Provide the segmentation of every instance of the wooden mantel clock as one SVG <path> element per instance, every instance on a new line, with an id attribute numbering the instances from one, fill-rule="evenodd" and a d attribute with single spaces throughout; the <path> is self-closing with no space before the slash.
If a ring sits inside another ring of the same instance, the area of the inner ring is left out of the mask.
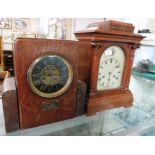
<path id="1" fill-rule="evenodd" d="M 85 100 L 86 84 L 78 79 L 78 52 L 84 53 L 91 50 L 91 46 L 87 44 L 74 41 L 43 39 L 19 38 L 15 40 L 14 49 L 14 57 L 15 77 L 17 91 L 16 94 L 11 92 L 16 90 L 13 86 L 10 88 L 7 87 L 12 85 L 13 81 L 12 79 L 9 84 L 6 80 L 3 87 L 7 86 L 5 93 L 3 93 L 3 103 L 6 126 L 6 130 L 9 132 L 13 130 L 30 128 L 50 123 L 72 118 L 80 115 L 84 113 Z M 14 107 L 10 107 L 11 104 Z M 11 90 L 9 95 L 9 90 Z"/>
<path id="2" fill-rule="evenodd" d="M 129 89 L 129 84 L 131 73 L 135 50 L 140 46 L 140 42 L 144 37 L 137 34 L 133 34 L 134 30 L 134 26 L 131 24 L 121 22 L 111 21 L 106 21 L 98 23 L 91 24 L 85 29 L 81 31 L 75 33 L 77 39 L 81 42 L 89 42 L 93 47 L 91 63 L 90 80 L 90 88 L 88 97 L 87 102 L 87 114 L 92 115 L 99 111 L 110 109 L 122 106 L 127 107 L 132 106 L 133 99 L 133 95 Z"/>
<path id="3" fill-rule="evenodd" d="M 91 24 L 85 29 L 75 33 L 78 41 L 61 40 L 20 38 L 16 39 L 14 46 L 14 58 L 15 78 L 16 84 L 13 85 L 13 80 L 6 79 L 4 83 L 4 91 L 2 96 L 3 100 L 4 113 L 6 126 L 6 130 L 9 132 L 14 130 L 30 128 L 75 117 L 84 114 L 91 115 L 103 110 L 105 110 L 122 106 L 127 107 L 131 106 L 133 101 L 133 96 L 129 88 L 129 83 L 135 51 L 140 45 L 140 41 L 144 38 L 140 35 L 133 34 L 134 26 L 131 24 L 113 21 L 105 21 L 100 23 Z"/>

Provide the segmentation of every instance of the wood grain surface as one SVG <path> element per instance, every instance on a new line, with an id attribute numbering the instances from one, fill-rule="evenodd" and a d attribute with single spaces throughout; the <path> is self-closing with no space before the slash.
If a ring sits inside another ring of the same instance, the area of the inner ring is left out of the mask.
<path id="1" fill-rule="evenodd" d="M 76 111 L 76 103 L 77 87 L 78 73 L 79 53 L 85 52 L 82 50 L 90 50 L 88 44 L 83 43 L 79 43 L 75 41 L 56 40 L 38 39 L 24 39 L 20 38 L 16 40 L 14 47 L 14 60 L 16 80 L 17 87 L 18 93 L 19 108 L 20 116 L 20 125 L 21 129 L 33 127 L 49 123 L 67 119 L 75 117 Z M 67 92 L 62 95 L 58 97 L 49 99 L 41 97 L 33 93 L 29 87 L 27 80 L 27 71 L 34 59 L 41 55 L 50 53 L 59 55 L 66 59 L 72 66 L 73 70 L 73 80 L 71 85 Z M 47 102 L 51 102 L 54 101 L 58 101 L 59 105 L 58 109 L 42 111 L 41 107 L 43 103 Z M 82 63 L 83 70 L 87 70 L 88 66 L 83 66 Z M 87 81 L 86 77 L 78 75 L 83 79 Z"/>

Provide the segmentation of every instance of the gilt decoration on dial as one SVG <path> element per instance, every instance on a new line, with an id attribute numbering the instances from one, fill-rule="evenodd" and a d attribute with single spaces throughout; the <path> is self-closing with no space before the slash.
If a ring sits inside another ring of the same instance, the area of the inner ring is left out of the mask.
<path id="1" fill-rule="evenodd" d="M 122 48 L 118 46 L 111 46 L 106 49 L 105 50 L 101 56 L 99 66 L 98 76 L 97 85 L 97 90 L 105 90 L 119 88 L 121 86 L 123 73 L 124 69 L 125 61 L 125 57 L 124 52 Z"/>
<path id="2" fill-rule="evenodd" d="M 36 58 L 30 66 L 27 74 L 28 76 L 28 82 L 30 86 L 33 91 L 34 92 L 40 96 L 45 97 L 47 98 L 56 97 L 62 94 L 67 91 L 71 84 L 73 77 L 73 72 L 72 67 L 69 62 L 62 57 L 58 55 L 47 54 L 49 55 L 44 55 L 37 58 Z"/>

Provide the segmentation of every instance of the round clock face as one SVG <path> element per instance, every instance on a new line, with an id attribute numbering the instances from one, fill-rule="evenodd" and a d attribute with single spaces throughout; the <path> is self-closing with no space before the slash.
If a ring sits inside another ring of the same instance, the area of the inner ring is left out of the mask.
<path id="1" fill-rule="evenodd" d="M 119 88 L 121 85 L 123 73 L 124 70 L 125 60 L 124 52 L 121 47 L 117 46 L 110 46 L 104 51 L 100 59 L 98 75 L 97 88 L 97 90 L 106 90 L 110 89 Z"/>
<path id="2" fill-rule="evenodd" d="M 68 61 L 67 61 L 63 58 L 57 55 L 44 55 L 35 59 L 29 68 L 27 75 L 28 75 L 28 82 L 31 88 L 34 92 L 40 96 L 48 98 L 55 97 L 56 97 L 62 94 L 67 91 L 71 84 L 73 77 L 73 71 L 71 66 Z"/>

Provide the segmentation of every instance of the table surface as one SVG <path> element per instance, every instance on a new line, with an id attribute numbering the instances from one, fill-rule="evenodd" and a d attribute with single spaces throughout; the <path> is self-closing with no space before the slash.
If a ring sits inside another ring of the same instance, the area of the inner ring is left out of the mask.
<path id="1" fill-rule="evenodd" d="M 3 109 L 2 105 L 2 101 L 0 98 L 0 135 L 19 136 L 37 136 L 41 135 L 52 136 L 89 136 L 93 135 L 98 136 L 122 135 L 141 135 L 146 136 L 151 135 L 155 135 L 155 105 L 152 101 L 152 103 L 140 102 L 134 102 L 134 106 L 133 106 L 129 108 L 119 108 L 105 111 L 97 113 L 96 115 L 88 117 L 84 115 L 82 116 L 67 120 L 50 124 L 45 125 L 29 129 L 21 130 L 14 132 L 10 133 L 6 133 L 5 129 L 4 120 Z"/>
<path id="2" fill-rule="evenodd" d="M 152 124 L 150 125 L 145 125 L 145 131 L 147 128 L 147 130 L 155 124 L 155 117 L 148 113 L 142 110 L 138 107 L 136 105 L 130 108 L 119 108 L 102 112 L 100 112 L 93 116 L 88 117 L 84 115 L 82 116 L 67 120 L 55 123 L 45 125 L 29 129 L 21 130 L 14 132 L 10 133 L 6 133 L 5 130 L 3 112 L 2 107 L 2 103 L 0 103 L 0 135 L 19 136 L 37 136 L 41 135 L 48 136 L 92 136 L 90 135 L 99 136 L 121 135 L 132 135 L 134 132 L 135 136 L 140 129 L 144 129 L 144 124 Z"/>

